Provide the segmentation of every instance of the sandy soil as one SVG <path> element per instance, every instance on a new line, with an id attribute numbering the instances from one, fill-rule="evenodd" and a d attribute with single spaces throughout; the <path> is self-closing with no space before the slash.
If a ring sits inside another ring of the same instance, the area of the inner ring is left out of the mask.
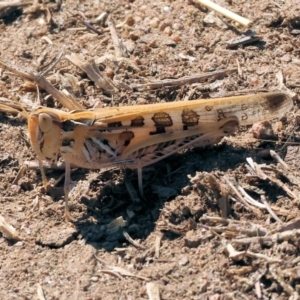
<path id="1" fill-rule="evenodd" d="M 75 53 L 87 60 L 96 59 L 101 70 L 125 86 L 234 68 L 234 72 L 227 76 L 180 86 L 158 88 L 154 90 L 120 89 L 113 97 L 99 88 L 79 69 L 63 58 L 50 74 L 57 89 L 67 89 L 87 107 L 115 106 L 211 98 L 267 91 L 286 90 L 295 100 L 295 108 L 269 131 L 264 126 L 263 133 L 270 142 L 255 140 L 249 128 L 243 128 L 235 135 L 208 149 L 194 149 L 175 155 L 144 170 L 145 200 L 138 200 L 129 194 L 128 189 L 137 195 L 137 175 L 135 171 L 126 171 L 115 168 L 97 171 L 78 169 L 71 172 L 75 187 L 71 194 L 71 212 L 75 222 L 71 224 L 64 220 L 63 181 L 47 193 L 43 193 L 41 175 L 37 169 L 25 170 L 20 180 L 14 180 L 26 161 L 37 161 L 27 136 L 26 120 L 0 112 L 0 213 L 16 229 L 22 240 L 15 241 L 0 235 L 0 299 L 45 299 L 61 299 L 160 299 L 153 296 L 158 289 L 161 299 L 298 299 L 300 291 L 300 265 L 298 254 L 300 228 L 299 217 L 299 123 L 297 103 L 300 84 L 300 4 L 299 0 L 224 1 L 216 0 L 217 3 L 254 21 L 249 30 L 223 17 L 209 16 L 206 9 L 189 1 L 149 1 L 143 0 L 121 1 L 84 1 L 66 0 L 60 5 L 54 1 L 45 1 L 37 6 L 25 5 L 3 9 L 0 2 L 0 59 L 16 66 L 36 71 L 43 70 L 62 50 L 67 54 Z M 30 110 L 36 102 L 37 93 L 28 91 L 23 80 L 0 68 L 0 78 L 9 90 Z M 106 11 L 117 25 L 117 34 L 127 49 L 128 59 L 116 58 L 110 32 L 105 21 L 93 24 L 101 34 L 88 30 L 82 21 L 91 21 Z M 273 213 L 253 205 L 245 206 L 228 186 L 227 179 L 237 186 L 241 186 L 256 200 L 265 199 Z M 249 172 L 246 160 L 250 156 L 268 177 Z M 59 105 L 44 91 L 40 91 L 40 100 L 43 105 L 51 107 Z M 46 174 L 53 184 L 65 172 L 51 169 Z M 270 150 L 275 150 L 289 166 L 288 170 L 271 157 Z M 248 44 L 232 45 L 245 34 L 253 37 Z M 125 227 L 113 226 L 116 219 L 126 221 Z M 8 97 L 0 89 L 0 100 Z M 228 199 L 227 207 L 221 209 L 224 199 Z"/>

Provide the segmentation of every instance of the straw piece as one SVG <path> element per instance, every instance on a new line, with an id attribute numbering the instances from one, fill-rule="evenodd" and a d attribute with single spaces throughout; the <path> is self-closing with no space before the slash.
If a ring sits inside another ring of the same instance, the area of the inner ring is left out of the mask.
<path id="1" fill-rule="evenodd" d="M 210 9 L 215 11 L 232 20 L 241 24 L 241 25 L 248 26 L 252 23 L 252 21 L 243 17 L 240 16 L 234 13 L 229 10 L 218 5 L 209 0 L 193 0 L 209 8 Z"/>

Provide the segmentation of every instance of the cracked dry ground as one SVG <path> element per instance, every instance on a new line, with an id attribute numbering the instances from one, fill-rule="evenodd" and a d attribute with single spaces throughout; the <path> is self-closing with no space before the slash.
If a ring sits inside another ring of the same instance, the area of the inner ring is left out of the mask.
<path id="1" fill-rule="evenodd" d="M 246 29 L 229 20 L 210 15 L 206 9 L 189 1 L 148 1 L 142 0 L 122 1 L 82 1 L 68 0 L 63 2 L 47 1 L 33 5 L 27 1 L 5 10 L 0 0 L 0 48 L 1 60 L 36 71 L 45 69 L 62 49 L 66 54 L 76 53 L 86 60 L 96 59 L 100 70 L 125 87 L 157 80 L 169 79 L 227 69 L 236 69 L 227 76 L 180 86 L 164 87 L 153 90 L 131 90 L 120 88 L 113 97 L 99 89 L 83 72 L 64 59 L 48 74 L 56 88 L 67 90 L 78 98 L 85 107 L 123 106 L 144 103 L 170 102 L 286 89 L 293 97 L 295 108 L 280 121 L 272 122 L 271 134 L 272 141 L 256 141 L 248 128 L 241 128 L 237 134 L 208 149 L 192 149 L 183 153 L 179 153 L 144 170 L 145 199 L 137 200 L 137 176 L 135 170 L 126 172 L 117 168 L 97 171 L 78 169 L 71 172 L 75 187 L 70 196 L 71 212 L 75 221 L 73 225 L 64 221 L 63 182 L 59 181 L 48 193 L 43 193 L 40 171 L 33 169 L 22 169 L 26 161 L 35 162 L 36 158 L 28 141 L 26 122 L 14 115 L 0 113 L 0 212 L 7 222 L 16 228 L 22 240 L 14 241 L 0 235 L 0 299 L 44 299 L 77 299 L 157 299 L 148 294 L 158 289 L 161 299 L 298 299 L 299 287 L 299 145 L 298 97 L 300 82 L 299 60 L 300 7 L 299 0 L 224 1 L 216 0 L 216 3 L 254 21 L 247 34 L 254 37 L 249 44 L 233 46 L 235 40 L 239 40 Z M 0 79 L 29 111 L 37 100 L 36 92 L 23 86 L 25 81 L 0 68 Z M 116 58 L 111 36 L 105 21 L 93 24 L 101 34 L 86 29 L 81 20 L 91 21 L 106 11 L 115 22 L 117 35 L 127 49 L 129 59 Z M 226 179 L 236 185 L 242 186 L 256 201 L 265 200 L 273 212 L 253 205 L 244 206 L 227 186 Z M 51 107 L 59 105 L 42 89 L 39 96 L 43 105 Z M 250 156 L 267 177 L 263 178 L 249 169 L 246 160 Z M 49 169 L 46 173 L 52 184 L 63 174 L 63 170 Z M 221 200 L 227 197 L 229 202 L 227 218 L 222 219 Z M 274 150 L 286 161 L 287 169 L 270 156 L 270 150 Z M 24 170 L 21 178 L 15 182 L 19 170 Z M 1 89 L 0 100 L 5 101 L 6 95 Z M 130 197 L 128 190 L 135 194 Z"/>

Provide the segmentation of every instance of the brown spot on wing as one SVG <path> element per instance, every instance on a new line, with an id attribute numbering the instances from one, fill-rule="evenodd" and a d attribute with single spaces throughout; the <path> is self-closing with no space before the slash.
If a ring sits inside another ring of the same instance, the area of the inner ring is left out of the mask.
<path id="1" fill-rule="evenodd" d="M 124 131 L 119 134 L 119 139 L 124 141 L 131 140 L 133 137 L 134 139 L 134 133 L 131 131 Z"/>
<path id="2" fill-rule="evenodd" d="M 206 111 L 211 111 L 213 108 L 213 106 L 208 105 L 206 106 L 205 107 Z"/>
<path id="3" fill-rule="evenodd" d="M 198 125 L 200 116 L 194 111 L 190 109 L 184 109 L 182 112 L 182 121 L 184 125 L 189 126 L 193 126 Z"/>
<path id="4" fill-rule="evenodd" d="M 122 141 L 124 141 L 124 146 L 128 146 L 130 143 L 130 142 L 134 137 L 134 133 L 131 131 L 123 131 L 125 132 L 121 132 L 119 135 L 119 139 Z"/>
<path id="5" fill-rule="evenodd" d="M 158 112 L 157 114 L 156 112 L 152 118 L 152 119 L 154 122 L 156 127 L 169 127 L 173 125 L 172 119 L 171 119 L 170 115 L 164 112 Z"/>
<path id="6" fill-rule="evenodd" d="M 140 127 L 144 126 L 144 118 L 141 116 L 136 117 L 135 119 L 131 120 L 131 126 Z"/>
<path id="7" fill-rule="evenodd" d="M 266 101 L 265 109 L 267 109 L 271 111 L 274 111 L 279 110 L 286 101 L 288 97 L 286 94 L 282 93 L 270 93 L 272 94 L 267 94 L 262 96 L 265 97 Z"/>

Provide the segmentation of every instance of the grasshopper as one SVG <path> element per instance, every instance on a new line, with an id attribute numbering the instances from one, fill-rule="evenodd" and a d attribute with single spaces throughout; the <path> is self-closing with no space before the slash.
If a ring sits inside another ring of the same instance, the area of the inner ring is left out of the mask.
<path id="1" fill-rule="evenodd" d="M 67 112 L 49 108 L 41 108 L 32 112 L 28 120 L 28 128 L 32 147 L 40 160 L 55 161 L 59 155 L 64 159 L 66 165 L 64 189 L 65 197 L 65 217 L 70 220 L 68 204 L 68 198 L 70 183 L 70 165 L 90 169 L 99 169 L 104 167 L 123 166 L 138 170 L 138 184 L 140 193 L 143 194 L 142 175 L 142 168 L 161 160 L 180 150 L 195 147 L 203 147 L 218 143 L 223 137 L 234 134 L 240 126 L 250 125 L 256 122 L 280 117 L 292 108 L 293 103 L 287 94 L 278 92 L 259 94 L 182 102 L 142 105 L 116 108 L 108 108 Z"/>
<path id="2" fill-rule="evenodd" d="M 44 77 L 25 73 L 10 66 L 0 60 L 0 66 L 20 76 L 33 81 L 44 88 L 55 97 L 60 98 L 63 105 L 72 111 L 68 112 L 51 108 L 38 108 L 29 114 L 23 111 L 27 118 L 29 135 L 32 147 L 37 156 L 41 169 L 44 187 L 48 185 L 42 166 L 42 161 L 55 162 L 61 156 L 65 162 L 65 181 L 64 185 L 65 203 L 65 215 L 67 220 L 71 219 L 68 204 L 68 198 L 70 186 L 70 170 L 71 166 L 93 169 L 97 169 L 118 166 L 129 167 L 138 171 L 138 180 L 139 192 L 143 196 L 142 173 L 142 168 L 159 161 L 181 150 L 196 147 L 203 147 L 220 142 L 223 137 L 234 134 L 240 126 L 252 125 L 257 122 L 281 117 L 292 108 L 293 102 L 287 94 L 280 92 L 273 92 L 223 98 L 143 105 L 85 110 L 77 103 L 68 98 L 52 86 L 48 84 Z M 13 111 L 11 107 L 6 111 Z"/>

